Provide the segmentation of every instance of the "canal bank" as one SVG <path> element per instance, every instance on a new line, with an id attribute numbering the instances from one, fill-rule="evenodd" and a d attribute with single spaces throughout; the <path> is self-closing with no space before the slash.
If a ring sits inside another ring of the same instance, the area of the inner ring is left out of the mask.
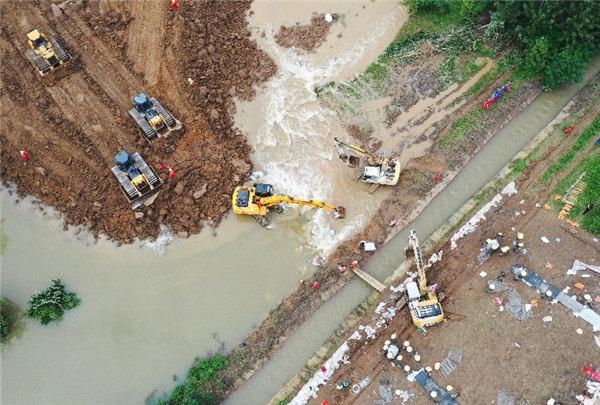
<path id="1" fill-rule="evenodd" d="M 540 95 L 519 114 L 508 123 L 477 153 L 444 190 L 439 193 L 425 208 L 414 221 L 397 234 L 370 259 L 364 267 L 366 271 L 381 280 L 385 279 L 404 261 L 404 250 L 409 230 L 415 228 L 421 239 L 425 240 L 491 179 L 526 145 L 535 137 L 586 84 L 599 70 L 600 64 L 597 59 L 588 71 L 584 80 L 576 85 Z M 369 288 L 360 280 L 353 280 L 324 304 L 305 322 L 296 330 L 266 364 L 244 385 L 226 403 L 241 404 L 249 398 L 256 404 L 268 402 L 278 390 L 282 386 L 303 367 L 312 355 L 346 318 L 349 313 L 367 297 L 370 292 Z"/>

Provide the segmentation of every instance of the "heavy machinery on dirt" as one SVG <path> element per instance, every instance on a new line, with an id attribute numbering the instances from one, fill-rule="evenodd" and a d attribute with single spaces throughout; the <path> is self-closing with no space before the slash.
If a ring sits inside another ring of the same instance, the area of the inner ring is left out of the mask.
<path id="1" fill-rule="evenodd" d="M 54 37 L 47 37 L 36 29 L 34 29 L 27 33 L 28 42 L 30 49 L 26 51 L 26 56 L 31 63 L 36 67 L 41 76 L 45 76 L 51 72 L 59 68 L 68 61 L 71 57 L 68 53 L 58 42 Z"/>
<path id="2" fill-rule="evenodd" d="M 344 218 L 345 214 L 345 207 L 336 207 L 319 200 L 304 200 L 286 195 L 276 195 L 271 184 L 256 183 L 251 186 L 237 186 L 232 196 L 232 204 L 234 213 L 241 215 L 251 215 L 264 227 L 270 225 L 267 216 L 270 211 L 280 212 L 283 210 L 280 204 L 290 204 L 315 207 L 328 210 L 334 212 L 337 218 Z"/>
<path id="3" fill-rule="evenodd" d="M 353 144 L 342 141 L 337 138 L 334 138 L 340 159 L 346 162 L 349 166 L 354 167 L 362 162 L 363 165 L 362 172 L 358 180 L 368 183 L 379 185 L 385 185 L 392 186 L 398 183 L 401 169 L 399 158 L 387 158 L 383 156 L 378 156 L 371 153 L 365 149 Z M 376 191 L 376 185 L 370 192 Z"/>
<path id="4" fill-rule="evenodd" d="M 406 284 L 408 299 L 408 304 L 413 323 L 418 327 L 433 326 L 443 321 L 444 317 L 443 311 L 436 294 L 435 289 L 427 286 L 427 281 L 425 267 L 422 256 L 418 239 L 415 231 L 411 229 L 408 241 L 408 245 L 405 251 L 405 256 L 408 258 L 411 254 L 414 255 L 415 262 L 417 269 L 418 285 L 416 281 L 411 281 Z"/>
<path id="5" fill-rule="evenodd" d="M 141 132 L 149 142 L 161 136 L 165 137 L 173 131 L 181 129 L 182 125 L 168 110 L 164 108 L 156 98 L 147 96 L 144 92 L 141 92 L 133 98 L 133 106 L 135 107 L 128 112 L 133 118 L 137 124 Z"/>
<path id="6" fill-rule="evenodd" d="M 131 205 L 132 209 L 136 209 L 142 205 L 149 205 L 153 203 L 163 182 L 156 173 L 143 159 L 138 152 L 132 154 L 125 150 L 116 154 L 114 159 L 116 164 L 111 170 L 117 179 L 123 191 Z"/>

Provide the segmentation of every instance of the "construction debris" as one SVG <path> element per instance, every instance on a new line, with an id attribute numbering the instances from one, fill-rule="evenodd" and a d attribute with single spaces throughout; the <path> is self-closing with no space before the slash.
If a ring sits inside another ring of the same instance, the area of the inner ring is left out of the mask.
<path id="1" fill-rule="evenodd" d="M 455 370 L 462 360 L 463 356 L 461 351 L 457 349 L 453 348 L 448 351 L 447 357 L 440 363 L 440 369 L 439 371 L 442 376 L 446 378 Z"/>

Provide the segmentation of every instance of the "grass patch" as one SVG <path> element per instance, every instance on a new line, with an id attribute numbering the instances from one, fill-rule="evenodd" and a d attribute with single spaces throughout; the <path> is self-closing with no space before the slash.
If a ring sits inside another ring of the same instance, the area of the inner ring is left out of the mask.
<path id="1" fill-rule="evenodd" d="M 600 130 L 600 116 L 598 116 L 589 127 L 584 130 L 579 136 L 571 149 L 561 156 L 557 162 L 549 166 L 539 181 L 543 184 L 548 184 L 553 177 L 558 173 L 562 172 L 573 159 L 589 142 Z"/>
<path id="2" fill-rule="evenodd" d="M 568 217 L 581 223 L 582 228 L 586 229 L 596 236 L 600 236 L 600 187 L 596 186 L 600 183 L 600 150 L 594 150 L 573 169 L 559 184 L 555 190 L 555 194 L 564 195 L 584 171 L 585 174 L 582 180 L 587 184 L 584 190 L 578 197 L 569 214 Z M 553 201 L 554 205 L 560 210 L 564 204 L 559 201 Z M 595 207 L 584 215 L 583 213 L 589 204 Z"/>
<path id="3" fill-rule="evenodd" d="M 219 378 L 219 373 L 229 365 L 229 361 L 227 357 L 221 354 L 216 354 L 204 359 L 196 359 L 195 363 L 188 372 L 185 382 L 174 389 L 168 399 L 158 401 L 158 405 L 173 405 L 177 404 L 194 405 L 211 405 L 220 403 L 225 397 L 220 393 L 227 388 L 228 384 L 224 379 Z"/>

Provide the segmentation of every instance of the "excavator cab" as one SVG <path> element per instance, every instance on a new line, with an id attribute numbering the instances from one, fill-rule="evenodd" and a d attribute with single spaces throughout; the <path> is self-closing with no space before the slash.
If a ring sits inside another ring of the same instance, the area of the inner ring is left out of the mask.
<path id="1" fill-rule="evenodd" d="M 273 195 L 274 194 L 274 190 L 272 185 L 263 183 L 256 183 L 252 185 L 255 189 L 255 194 L 259 197 L 269 197 Z"/>
<path id="2" fill-rule="evenodd" d="M 405 259 L 413 257 L 417 268 L 417 272 L 418 282 L 410 281 L 406 284 L 409 310 L 414 324 L 418 327 L 423 327 L 436 325 L 444 320 L 444 316 L 442 308 L 439 302 L 434 288 L 427 286 L 427 282 L 425 270 L 425 266 L 423 261 L 419 243 L 415 231 L 411 229 L 409 237 L 408 245 L 405 251 Z"/>
<path id="3" fill-rule="evenodd" d="M 256 183 L 252 186 L 238 186 L 234 191 L 232 197 L 232 207 L 235 214 L 254 216 L 262 226 L 266 227 L 270 224 L 266 218 L 270 211 L 282 212 L 283 210 L 280 204 L 289 204 L 309 206 L 333 211 L 338 219 L 345 217 L 345 209 L 342 207 L 337 207 L 318 200 L 303 200 L 291 196 L 275 194 L 272 184 Z"/>

